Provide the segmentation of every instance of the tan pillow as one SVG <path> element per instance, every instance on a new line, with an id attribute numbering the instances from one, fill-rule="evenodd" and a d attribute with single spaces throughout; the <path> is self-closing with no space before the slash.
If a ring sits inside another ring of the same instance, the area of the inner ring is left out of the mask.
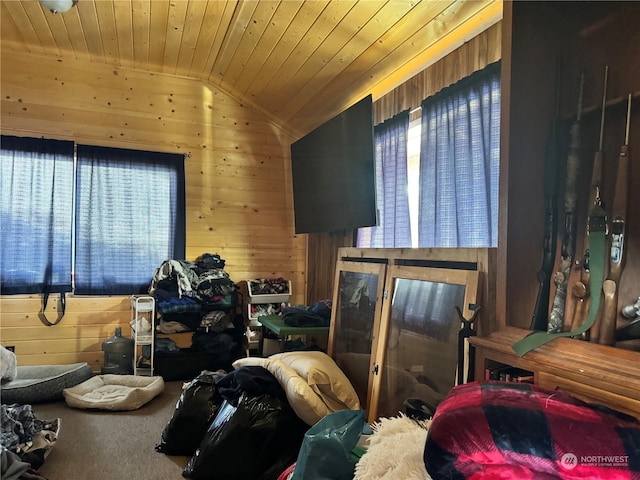
<path id="1" fill-rule="evenodd" d="M 233 363 L 234 368 L 239 368 L 243 366 L 261 366 L 270 371 L 278 381 L 284 390 L 289 403 L 296 414 L 309 425 L 313 425 L 325 416 L 333 412 L 346 409 L 359 409 L 360 405 L 355 391 L 345 376 L 329 356 L 321 352 L 287 352 L 266 358 L 250 357 L 237 360 Z"/>
<path id="2" fill-rule="evenodd" d="M 279 360 L 288 365 L 302 377 L 312 389 L 323 401 L 332 412 L 345 409 L 361 409 L 359 399 L 351 383 L 331 357 L 321 351 L 297 351 L 274 355 L 270 358 Z"/>

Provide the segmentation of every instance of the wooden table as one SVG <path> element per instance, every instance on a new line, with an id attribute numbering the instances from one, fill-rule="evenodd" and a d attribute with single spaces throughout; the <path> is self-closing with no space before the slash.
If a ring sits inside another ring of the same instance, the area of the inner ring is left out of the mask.
<path id="1" fill-rule="evenodd" d="M 533 373 L 534 384 L 551 389 L 561 389 L 585 401 L 602 404 L 640 419 L 640 352 L 582 341 L 566 337 L 560 337 L 527 353 L 521 358 L 512 349 L 513 344 L 530 333 L 530 331 L 513 327 L 506 327 L 487 336 L 475 336 L 468 339 L 475 349 L 476 380 L 482 380 L 486 374 L 486 369 L 499 366 L 514 366 Z"/>

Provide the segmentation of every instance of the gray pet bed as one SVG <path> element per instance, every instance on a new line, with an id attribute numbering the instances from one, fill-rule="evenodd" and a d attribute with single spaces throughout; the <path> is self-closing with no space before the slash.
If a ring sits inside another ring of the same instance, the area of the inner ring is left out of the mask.
<path id="1" fill-rule="evenodd" d="M 63 365 L 23 366 L 17 366 L 17 376 L 11 381 L 2 383 L 0 387 L 0 399 L 3 404 L 30 404 L 48 402 L 63 399 L 62 391 L 66 388 L 72 387 L 92 377 L 93 373 L 87 362 Z"/>

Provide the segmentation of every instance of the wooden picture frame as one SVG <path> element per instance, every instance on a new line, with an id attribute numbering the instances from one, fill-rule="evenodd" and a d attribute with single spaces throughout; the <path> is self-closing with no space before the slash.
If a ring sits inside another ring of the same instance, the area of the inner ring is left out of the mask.
<path id="1" fill-rule="evenodd" d="M 462 360 L 458 355 L 458 336 L 462 323 L 455 309 L 456 305 L 467 319 L 473 315 L 472 305 L 476 305 L 478 298 L 480 275 L 478 271 L 399 266 L 388 267 L 385 282 L 385 296 L 382 308 L 380 328 L 372 379 L 372 389 L 368 420 L 372 421 L 381 416 L 393 416 L 402 410 L 403 403 L 409 398 L 416 398 L 425 402 L 434 408 L 455 384 L 464 382 L 466 378 L 458 379 L 456 375 L 458 362 L 468 363 L 468 343 Z M 412 317 L 413 323 L 407 317 Z"/>
<path id="2" fill-rule="evenodd" d="M 332 314 L 328 344 L 328 353 L 351 381 L 359 397 L 362 408 L 365 409 L 371 400 L 371 384 L 368 373 L 372 371 L 376 355 L 376 347 L 382 309 L 386 268 L 386 263 L 365 263 L 339 260 L 336 265 Z"/>
<path id="3" fill-rule="evenodd" d="M 479 325 L 475 317 L 481 301 L 490 303 L 492 299 L 486 299 L 485 271 L 492 254 L 486 250 L 432 249 L 340 249 L 335 271 L 332 316 L 328 342 L 328 353 L 343 371 L 354 387 L 367 414 L 368 421 L 372 422 L 383 416 L 393 416 L 406 411 L 405 402 L 410 398 L 421 400 L 435 407 L 455 384 L 467 382 L 471 370 L 473 355 L 467 338 L 462 344 L 463 353 L 460 360 L 458 354 L 460 347 L 458 343 L 462 327 L 472 325 L 477 332 Z M 345 307 L 345 300 L 352 292 L 345 289 L 350 276 L 351 280 L 365 278 L 367 286 L 366 320 L 361 319 L 361 313 Z M 442 298 L 428 290 L 432 289 L 450 293 Z M 438 320 L 429 322 L 429 316 Z M 397 322 L 402 314 L 402 324 Z"/>

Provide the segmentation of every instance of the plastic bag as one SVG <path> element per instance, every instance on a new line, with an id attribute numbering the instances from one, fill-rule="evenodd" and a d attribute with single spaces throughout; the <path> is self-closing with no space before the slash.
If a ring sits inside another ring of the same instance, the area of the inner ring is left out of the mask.
<path id="1" fill-rule="evenodd" d="M 307 425 L 297 417 L 287 402 L 269 395 L 250 396 L 244 393 L 239 398 L 237 407 L 227 400 L 223 401 L 216 416 L 198 447 L 183 471 L 183 477 L 199 480 L 276 480 L 279 474 L 294 461 L 301 445 Z"/>
<path id="2" fill-rule="evenodd" d="M 193 454 L 215 416 L 222 401 L 215 402 L 213 395 L 214 378 L 227 374 L 221 370 L 214 372 L 204 370 L 186 386 L 181 394 L 172 417 L 162 432 L 161 441 L 155 448 L 156 451 L 169 455 L 185 455 L 189 456 Z"/>
<path id="3" fill-rule="evenodd" d="M 353 480 L 356 460 L 351 453 L 358 441 L 365 425 L 364 410 L 343 410 L 327 415 L 314 425 L 305 435 L 293 473 L 292 480 Z"/>

